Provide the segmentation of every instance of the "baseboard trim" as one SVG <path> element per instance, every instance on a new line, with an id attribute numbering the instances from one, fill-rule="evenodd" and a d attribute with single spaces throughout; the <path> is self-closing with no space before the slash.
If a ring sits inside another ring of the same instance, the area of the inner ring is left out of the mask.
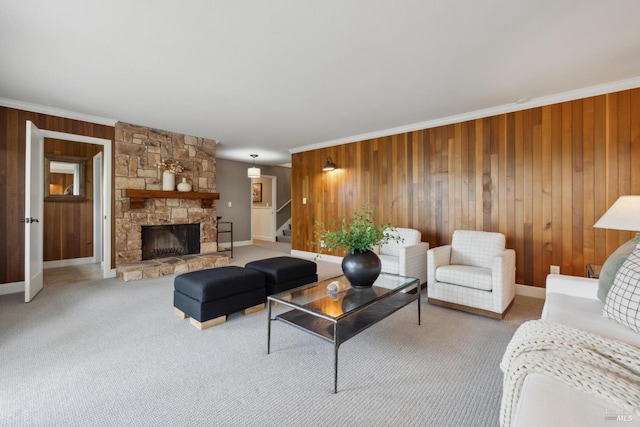
<path id="1" fill-rule="evenodd" d="M 546 292 L 545 288 L 536 287 L 527 285 L 516 284 L 516 295 L 518 295 L 537 298 L 544 299 L 546 298 Z"/>
<path id="2" fill-rule="evenodd" d="M 78 258 L 68 259 L 49 261 L 45 261 L 43 264 L 43 269 L 57 268 L 71 266 L 81 265 L 88 264 L 92 264 L 96 263 L 94 257 L 86 257 L 82 258 Z"/>
<path id="3" fill-rule="evenodd" d="M 1 284 L 0 287 L 0 295 L 3 295 L 17 293 L 24 293 L 25 289 L 25 283 L 26 282 L 22 281 L 20 282 L 16 282 Z"/>

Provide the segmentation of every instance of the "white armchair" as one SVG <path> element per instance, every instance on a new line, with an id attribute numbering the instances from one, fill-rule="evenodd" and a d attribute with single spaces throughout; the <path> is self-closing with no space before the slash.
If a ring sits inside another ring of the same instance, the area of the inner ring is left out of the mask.
<path id="1" fill-rule="evenodd" d="M 500 233 L 464 230 L 456 230 L 453 234 L 451 244 L 434 248 L 428 251 L 427 258 L 428 283 L 427 285 L 428 301 L 434 304 L 501 319 L 513 302 L 515 295 L 515 250 L 505 249 L 505 236 Z"/>
<path id="2" fill-rule="evenodd" d="M 405 228 L 396 228 L 397 232 L 395 234 L 400 236 L 404 240 L 401 242 L 391 241 L 379 247 L 378 255 L 382 263 L 382 272 L 392 274 L 408 277 L 418 278 L 421 285 L 427 282 L 427 252 L 430 245 L 426 242 L 421 242 L 421 232 L 417 230 Z"/>

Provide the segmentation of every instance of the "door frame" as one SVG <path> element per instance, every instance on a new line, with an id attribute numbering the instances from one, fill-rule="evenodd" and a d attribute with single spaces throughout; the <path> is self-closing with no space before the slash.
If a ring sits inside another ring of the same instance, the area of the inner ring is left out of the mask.
<path id="1" fill-rule="evenodd" d="M 103 185 L 102 178 L 103 160 L 104 156 L 102 152 L 99 152 L 93 156 L 93 241 L 93 257 L 94 263 L 103 263 L 103 229 L 102 214 L 103 210 L 102 201 Z M 100 265 L 104 268 L 104 263 Z"/>
<path id="2" fill-rule="evenodd" d="M 277 221 L 277 216 L 276 212 L 277 206 L 277 176 L 271 175 L 261 175 L 259 179 L 265 178 L 266 179 L 271 179 L 272 189 L 272 195 L 269 208 L 271 209 L 272 216 L 271 223 L 271 230 L 273 241 L 276 241 Z M 254 228 L 254 207 L 252 197 L 252 185 L 255 178 L 249 179 L 249 193 L 251 212 L 250 218 L 251 226 L 251 241 L 253 244 Z"/>
<path id="3" fill-rule="evenodd" d="M 111 237 L 112 197 L 112 140 L 88 136 L 41 129 L 45 138 L 50 138 L 103 146 L 103 155 L 102 192 L 103 219 L 102 224 L 102 256 L 103 262 L 102 269 L 104 278 L 115 277 L 116 273 L 115 269 L 111 269 L 111 251 L 112 241 Z"/>

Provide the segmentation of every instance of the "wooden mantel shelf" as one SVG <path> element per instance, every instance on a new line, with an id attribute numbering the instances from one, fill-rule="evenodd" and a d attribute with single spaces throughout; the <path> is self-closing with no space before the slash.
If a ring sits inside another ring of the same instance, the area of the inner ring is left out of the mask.
<path id="1" fill-rule="evenodd" d="M 201 200 L 201 208 L 211 208 L 213 205 L 213 200 L 216 200 L 220 198 L 219 193 L 205 192 L 185 192 L 173 191 L 151 190 L 125 189 L 125 197 L 130 198 L 130 209 L 139 209 L 144 207 L 145 199 L 152 198 L 163 198 L 186 199 L 197 199 Z"/>

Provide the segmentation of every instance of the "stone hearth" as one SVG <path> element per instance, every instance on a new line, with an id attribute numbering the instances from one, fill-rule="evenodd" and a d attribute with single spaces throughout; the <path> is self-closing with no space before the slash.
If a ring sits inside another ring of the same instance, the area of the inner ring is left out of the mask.
<path id="1" fill-rule="evenodd" d="M 136 280 L 159 277 L 162 276 L 182 273 L 216 267 L 225 266 L 229 264 L 229 257 L 223 254 L 201 254 L 197 255 L 189 255 L 178 257 L 172 257 L 142 261 L 123 264 L 117 266 L 116 271 L 117 277 L 121 280 L 126 282 Z"/>

